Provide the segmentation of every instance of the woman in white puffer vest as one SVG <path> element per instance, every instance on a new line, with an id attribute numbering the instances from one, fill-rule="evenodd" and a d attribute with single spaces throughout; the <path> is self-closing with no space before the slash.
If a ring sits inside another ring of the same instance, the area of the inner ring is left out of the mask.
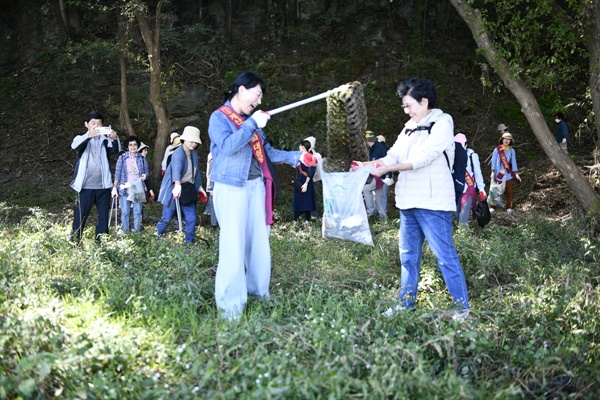
<path id="1" fill-rule="evenodd" d="M 419 78 L 412 78 L 398 85 L 397 95 L 402 100 L 402 108 L 410 118 L 386 157 L 363 164 L 381 164 L 375 171 L 380 176 L 392 171 L 399 171 L 395 192 L 396 205 L 400 210 L 400 226 L 399 245 L 401 264 L 401 286 L 398 298 L 399 302 L 381 315 L 391 317 L 400 311 L 414 308 L 417 295 L 423 242 L 427 240 L 437 259 L 438 264 L 456 308 L 452 315 L 454 319 L 463 321 L 468 318 L 470 309 L 465 278 L 452 238 L 452 214 L 456 209 L 454 186 L 451 171 L 454 158 L 454 148 L 453 121 L 451 116 L 434 107 L 437 99 L 435 87 L 431 81 Z"/>

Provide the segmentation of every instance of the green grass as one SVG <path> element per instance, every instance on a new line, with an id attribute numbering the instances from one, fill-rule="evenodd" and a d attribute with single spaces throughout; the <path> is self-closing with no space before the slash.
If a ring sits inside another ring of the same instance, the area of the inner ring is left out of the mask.
<path id="1" fill-rule="evenodd" d="M 600 397 L 599 375 L 600 335 L 599 313 L 600 246 L 595 238 L 580 238 L 577 221 L 561 226 L 543 220 L 525 219 L 513 229 L 492 224 L 483 230 L 458 229 L 454 237 L 467 275 L 473 318 L 462 325 L 446 318 L 450 299 L 432 252 L 425 246 L 417 309 L 389 320 L 379 316 L 397 296 L 399 275 L 396 220 L 372 225 L 375 247 L 322 239 L 319 225 L 314 223 L 308 232 L 292 226 L 290 209 L 280 205 L 277 213 L 280 222 L 273 228 L 271 238 L 273 265 L 270 302 L 251 299 L 240 321 L 233 324 L 220 319 L 214 305 L 214 275 L 218 258 L 218 231 L 201 225 L 196 234 L 208 240 L 184 247 L 182 236 L 174 231 L 159 240 L 153 235 L 151 222 L 141 234 L 115 235 L 97 245 L 93 239 L 93 227 L 87 228 L 81 248 L 69 243 L 70 220 L 54 221 L 46 212 L 36 208 L 18 223 L 0 222 L 0 399 L 98 398 L 115 399 L 271 398 L 276 399 L 360 398 L 379 399 L 518 399 L 523 398 L 578 399 Z M 146 221 L 152 221 L 156 206 L 145 212 Z"/>

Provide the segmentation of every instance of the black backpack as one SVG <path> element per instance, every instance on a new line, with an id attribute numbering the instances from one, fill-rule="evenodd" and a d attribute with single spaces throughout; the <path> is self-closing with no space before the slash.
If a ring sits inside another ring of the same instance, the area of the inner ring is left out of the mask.
<path id="1" fill-rule="evenodd" d="M 449 159 L 445 151 L 443 153 L 446 159 L 448 167 L 451 171 L 455 192 L 455 201 L 457 205 L 457 209 L 463 194 L 465 186 L 465 177 L 467 165 L 467 152 L 460 143 L 454 142 L 455 146 L 454 161 L 453 166 L 451 169 Z M 408 129 L 404 132 L 409 135 L 418 130 L 426 130 L 430 134 L 435 121 L 426 126 L 419 126 L 413 129 Z"/>

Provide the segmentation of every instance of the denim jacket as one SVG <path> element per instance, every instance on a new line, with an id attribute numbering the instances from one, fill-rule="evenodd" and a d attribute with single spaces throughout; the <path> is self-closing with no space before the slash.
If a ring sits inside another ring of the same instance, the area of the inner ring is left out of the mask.
<path id="1" fill-rule="evenodd" d="M 275 149 L 266 142 L 266 137 L 262 129 L 258 129 L 256 123 L 253 119 L 243 115 L 246 119 L 239 129 L 221 111 L 217 110 L 210 116 L 208 132 L 211 140 L 210 150 L 213 157 L 213 167 L 211 175 L 211 181 L 243 187 L 246 183 L 253 155 L 249 143 L 256 130 L 262 139 L 265 150 L 273 164 L 281 164 L 286 163 L 294 167 L 300 162 L 301 151 L 287 151 Z M 225 105 L 232 106 L 228 100 Z"/>
<path id="2" fill-rule="evenodd" d="M 162 181 L 158 197 L 158 201 L 168 208 L 174 210 L 176 209 L 176 205 L 172 195 L 173 186 L 175 181 L 181 181 L 188 167 L 188 159 L 182 144 L 174 152 L 171 162 L 168 166 Z M 192 165 L 194 172 L 194 186 L 197 193 L 202 185 L 201 174 L 198 168 L 198 156 L 195 150 L 190 151 Z"/>

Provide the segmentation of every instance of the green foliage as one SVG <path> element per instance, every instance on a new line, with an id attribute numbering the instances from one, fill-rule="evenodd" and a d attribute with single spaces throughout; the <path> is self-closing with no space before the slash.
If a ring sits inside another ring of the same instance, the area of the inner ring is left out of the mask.
<path id="1" fill-rule="evenodd" d="M 520 106 L 517 102 L 510 100 L 504 100 L 499 102 L 497 109 L 497 114 L 496 119 L 500 121 L 518 121 L 520 125 L 527 123 L 526 119 L 521 110 Z"/>
<path id="2" fill-rule="evenodd" d="M 585 16 L 577 2 L 569 2 L 564 10 L 558 11 L 559 7 L 553 7 L 554 1 L 538 1 L 522 0 L 498 1 L 484 0 L 477 3 L 486 21 L 486 29 L 493 34 L 494 43 L 504 58 L 509 62 L 513 73 L 525 80 L 531 88 L 557 88 L 582 74 L 588 54 L 575 26 L 588 23 Z"/>
<path id="3" fill-rule="evenodd" d="M 47 80 L 44 84 L 44 91 L 39 94 L 46 100 L 60 104 L 68 101 L 81 100 L 93 93 L 92 89 L 106 85 L 105 76 L 119 75 L 119 61 L 114 45 L 104 41 L 96 40 L 90 42 L 72 43 L 63 50 L 47 51 L 39 53 L 39 61 L 43 66 Z M 82 93 L 81 87 L 89 88 L 87 93 Z"/>
<path id="4" fill-rule="evenodd" d="M 454 237 L 467 277 L 473 311 L 471 320 L 460 325 L 445 318 L 450 299 L 430 249 L 425 245 L 417 309 L 388 320 L 379 315 L 394 300 L 398 290 L 397 222 L 372 224 L 375 247 L 321 239 L 319 226 L 313 223 L 309 229 L 297 228 L 285 217 L 291 213 L 286 203 L 275 210 L 280 220 L 271 231 L 273 266 L 270 302 L 251 298 L 238 324 L 220 320 L 213 304 L 214 273 L 218 257 L 218 231 L 199 227 L 195 233 L 209 240 L 185 247 L 176 232 L 157 239 L 149 226 L 140 234 L 110 236 L 98 245 L 93 241 L 93 227 L 87 230 L 81 248 L 69 243 L 69 222 L 54 222 L 40 208 L 17 224 L 0 224 L 0 349 L 0 398 L 223 398 L 596 398 L 600 385 L 598 377 L 600 325 L 596 318 L 600 309 L 598 284 L 600 247 L 596 238 L 581 239 L 576 221 L 563 226 L 534 218 L 509 229 L 493 223 L 481 231 L 458 229 Z"/>

